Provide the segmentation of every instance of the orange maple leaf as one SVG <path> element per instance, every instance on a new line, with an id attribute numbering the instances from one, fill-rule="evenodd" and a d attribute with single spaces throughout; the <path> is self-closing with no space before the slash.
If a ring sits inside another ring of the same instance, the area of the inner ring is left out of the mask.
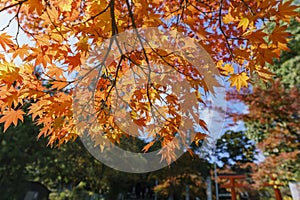
<path id="1" fill-rule="evenodd" d="M 278 42 L 285 44 L 287 41 L 287 37 L 291 36 L 290 35 L 290 33 L 286 32 L 285 32 L 287 28 L 287 26 L 276 26 L 270 36 L 270 40 L 273 41 L 274 44 L 278 44 Z"/>
<path id="2" fill-rule="evenodd" d="M 43 13 L 44 9 L 44 7 L 41 0 L 29 0 L 24 3 L 27 4 L 29 8 L 28 9 L 29 12 L 32 13 L 35 11 L 40 15 Z"/>
<path id="3" fill-rule="evenodd" d="M 143 147 L 143 151 L 145 152 L 149 152 L 147 151 L 149 150 L 151 146 L 154 146 L 152 145 L 156 142 L 154 141 L 153 141 L 149 143 Z"/>
<path id="4" fill-rule="evenodd" d="M 288 1 L 284 3 L 283 2 L 282 0 L 281 2 L 278 6 L 278 10 L 277 15 L 281 17 L 283 21 L 289 22 L 292 16 L 293 17 L 298 15 L 298 12 L 296 10 L 298 7 L 295 5 L 290 5 L 294 2 L 290 0 L 291 1 Z"/>
<path id="5" fill-rule="evenodd" d="M 5 56 L 2 54 L 0 54 L 0 60 L 5 60 Z"/>
<path id="6" fill-rule="evenodd" d="M 5 33 L 1 33 L 3 34 L 0 34 L 0 44 L 3 49 L 6 50 L 6 47 L 12 47 L 13 45 L 13 43 L 11 39 L 11 36 Z"/>
<path id="7" fill-rule="evenodd" d="M 199 145 L 199 141 L 204 140 L 207 136 L 205 133 L 197 132 L 194 138 L 195 144 L 198 146 Z"/>
<path id="8" fill-rule="evenodd" d="M 19 59 L 24 59 L 25 57 L 29 55 L 29 49 L 28 45 L 24 44 L 26 45 L 24 45 L 21 47 L 17 49 L 11 49 L 11 52 L 13 52 L 13 56 L 12 57 L 13 59 L 17 57 L 18 56 L 21 58 Z"/>
<path id="9" fill-rule="evenodd" d="M 77 67 L 81 65 L 81 61 L 80 58 L 81 58 L 80 54 L 76 54 L 75 56 L 68 56 L 65 61 L 65 64 L 69 64 L 68 70 L 71 72 L 72 71 L 77 68 Z"/>
<path id="10" fill-rule="evenodd" d="M 25 114 L 22 110 L 18 109 L 20 110 L 14 110 L 12 109 L 8 111 L 4 111 L 2 118 L 0 119 L 0 123 L 6 122 L 4 124 L 4 132 L 6 131 L 9 126 L 13 123 L 16 126 L 18 122 L 19 118 L 23 123 L 23 114 Z"/>
<path id="11" fill-rule="evenodd" d="M 59 90 L 65 88 L 68 84 L 68 82 L 64 81 L 54 81 L 50 83 L 52 84 L 51 88 L 54 88 L 55 90 L 55 88 Z"/>
<path id="12" fill-rule="evenodd" d="M 145 118 L 141 118 L 139 119 L 134 119 L 133 122 L 139 126 L 141 126 L 145 127 L 147 122 L 147 119 Z"/>

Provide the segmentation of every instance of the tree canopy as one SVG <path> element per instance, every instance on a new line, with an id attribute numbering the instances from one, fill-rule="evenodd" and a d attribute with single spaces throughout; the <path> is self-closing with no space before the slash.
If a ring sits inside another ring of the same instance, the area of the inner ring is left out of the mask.
<path id="1" fill-rule="evenodd" d="M 290 52 L 282 52 L 280 59 L 270 66 L 271 70 L 276 74 L 275 81 L 271 84 L 264 84 L 258 83 L 250 90 L 240 93 L 231 93 L 228 98 L 238 102 L 243 102 L 248 109 L 248 113 L 231 113 L 234 118 L 243 120 L 246 129 L 245 134 L 256 143 L 257 147 L 261 150 L 262 157 L 259 162 L 253 163 L 250 162 L 245 165 L 241 165 L 241 167 L 246 167 L 251 170 L 253 180 L 257 186 L 263 187 L 266 183 L 275 184 L 275 187 L 283 187 L 281 191 L 284 197 L 290 195 L 288 185 L 290 181 L 300 181 L 299 160 L 300 156 L 299 147 L 300 132 L 299 121 L 299 108 L 300 104 L 299 99 L 299 77 L 296 75 L 299 74 L 299 44 L 300 40 L 299 35 L 299 19 L 295 19 L 292 23 L 289 29 L 294 35 L 290 39 L 288 45 Z"/>
<path id="2" fill-rule="evenodd" d="M 60 145 L 75 138 L 80 134 L 78 129 L 97 129 L 92 133 L 100 132 L 111 142 L 119 142 L 122 136 L 130 135 L 118 126 L 114 110 L 114 99 L 119 98 L 119 107 L 123 107 L 130 119 L 124 126 L 135 125 L 137 132 L 147 127 L 155 130 L 147 136 L 165 146 L 178 134 L 186 139 L 186 132 L 180 132 L 179 127 L 184 125 L 199 126 L 203 130 L 207 129 L 205 122 L 194 115 L 193 107 L 184 98 L 192 91 L 198 103 L 203 104 L 206 93 L 215 94 L 214 87 L 218 85 L 216 76 L 218 72 L 238 90 L 246 86 L 258 76 L 265 81 L 271 80 L 273 75 L 267 67 L 267 63 L 273 64 L 273 58 L 279 58 L 281 50 L 288 50 L 287 43 L 290 34 L 287 30 L 291 18 L 298 15 L 292 1 L 268 0 L 263 1 L 239 0 L 202 1 L 186 0 L 169 1 L 163 0 L 148 1 L 140 0 L 96 0 L 77 1 L 63 0 L 30 0 L 12 1 L 0 0 L 0 12 L 11 16 L 5 27 L 1 27 L 0 40 L 0 89 L 1 93 L 0 104 L 0 123 L 4 123 L 4 132 L 12 125 L 17 125 L 19 121 L 23 121 L 24 115 L 29 115 L 41 128 L 38 136 L 48 137 L 50 145 Z M 97 127 L 90 127 L 90 123 L 81 123 L 91 117 L 84 107 L 93 104 L 93 120 L 97 121 Z M 85 87 L 80 99 L 73 99 L 78 85 Z M 202 131 L 194 131 L 194 140 L 204 139 Z M 200 47 L 207 52 L 203 58 L 196 55 Z M 90 94 L 89 87 L 94 80 L 93 98 L 88 98 Z M 174 159 L 172 153 L 167 153 L 164 157 L 169 162 Z M 95 65 L 101 71 L 86 67 L 87 63 Z M 74 117 L 74 108 L 79 108 L 80 116 Z M 10 26 L 15 26 L 15 33 L 6 32 Z M 158 27 L 155 31 L 142 31 L 148 27 Z M 30 42 L 23 41 L 19 36 L 25 34 Z M 102 148 L 106 147 L 103 141 L 95 141 Z M 143 150 L 147 151 L 154 142 L 150 142 Z M 189 89 L 184 88 L 183 79 L 188 83 Z M 173 73 L 169 73 L 161 65 L 167 66 Z M 124 32 L 130 38 L 120 38 Z M 153 125 L 153 121 L 160 125 L 158 129 Z M 128 89 L 131 90 L 132 95 L 126 96 Z M 125 78 L 130 79 L 131 83 L 125 83 Z M 132 79 L 141 84 L 137 87 Z M 178 87 L 174 87 L 174 79 Z M 175 144 L 173 148 L 177 148 L 179 144 Z M 176 95 L 176 90 L 182 92 Z M 183 111 L 183 107 L 190 113 Z M 128 73 L 133 73 L 128 78 Z M 125 117 L 119 114 L 119 118 Z"/>

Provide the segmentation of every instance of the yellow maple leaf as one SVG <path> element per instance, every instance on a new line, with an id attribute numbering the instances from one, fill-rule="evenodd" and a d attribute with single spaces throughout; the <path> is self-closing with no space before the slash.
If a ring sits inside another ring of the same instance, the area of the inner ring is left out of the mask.
<path id="1" fill-rule="evenodd" d="M 218 66 L 219 69 L 221 74 L 225 76 L 227 76 L 229 74 L 233 74 L 234 73 L 234 69 L 232 65 L 230 64 L 225 64 L 225 65 L 220 67 Z"/>
<path id="2" fill-rule="evenodd" d="M 76 45 L 77 50 L 84 52 L 88 52 L 90 46 L 88 42 L 88 38 L 86 37 L 87 38 L 80 39 L 80 40 Z"/>
<path id="3" fill-rule="evenodd" d="M 235 18 L 230 14 L 232 13 L 229 13 L 225 15 L 222 20 L 225 24 L 228 24 L 235 21 Z"/>
<path id="4" fill-rule="evenodd" d="M 11 109 L 13 110 L 5 111 L 4 114 L 0 120 L 0 124 L 1 123 L 5 122 L 4 127 L 4 133 L 11 124 L 12 123 L 16 126 L 18 122 L 19 118 L 23 123 L 23 114 L 26 114 L 23 111 L 19 109 L 20 110 L 15 110 Z"/>
<path id="5" fill-rule="evenodd" d="M 240 20 L 237 28 L 243 27 L 242 28 L 244 32 L 248 27 L 249 25 L 249 21 L 250 22 L 248 18 L 245 17 Z"/>
<path id="6" fill-rule="evenodd" d="M 6 84 L 7 84 L 8 88 L 16 81 L 18 82 L 22 82 L 22 78 L 19 73 L 20 68 L 16 67 L 9 63 L 2 63 L 4 64 L 0 64 L 0 81 L 1 81 Z"/>
<path id="7" fill-rule="evenodd" d="M 231 87 L 236 86 L 237 90 L 240 91 L 240 88 L 243 87 L 248 87 L 248 82 L 249 78 L 247 74 L 245 73 L 247 72 L 242 72 L 242 73 L 230 75 L 232 76 L 229 78 L 230 84 Z"/>
<path id="8" fill-rule="evenodd" d="M 64 11 L 69 12 L 72 10 L 72 4 L 73 0 L 60 0 L 58 1 L 58 5 L 60 9 L 60 10 L 64 12 Z"/>

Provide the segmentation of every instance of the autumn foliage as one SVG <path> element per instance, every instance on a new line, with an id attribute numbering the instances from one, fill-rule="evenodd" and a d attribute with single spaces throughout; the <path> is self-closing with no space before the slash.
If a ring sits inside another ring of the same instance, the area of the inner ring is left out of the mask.
<path id="1" fill-rule="evenodd" d="M 171 42 L 169 31 L 176 31 L 194 40 L 194 44 L 183 43 L 186 53 L 193 55 L 193 51 L 196 44 L 202 46 L 210 55 L 216 67 L 223 76 L 229 81 L 231 86 L 239 90 L 258 77 L 265 81 L 271 80 L 273 74 L 266 68 L 267 63 L 273 63 L 273 59 L 279 57 L 282 50 L 288 50 L 287 43 L 290 34 L 286 31 L 291 18 L 297 16 L 296 7 L 291 1 L 267 0 L 255 1 L 251 0 L 190 1 L 178 0 L 174 1 L 158 0 L 149 1 L 139 0 L 92 0 L 82 1 L 60 0 L 28 0 L 12 1 L 0 0 L 0 13 L 9 13 L 6 27 L 2 27 L 0 34 L 0 112 L 1 116 L 0 122 L 4 124 L 4 130 L 8 129 L 12 124 L 17 125 L 18 121 L 23 121 L 23 115 L 29 115 L 41 127 L 39 136 L 49 137 L 49 145 L 62 144 L 77 137 L 76 122 L 73 115 L 73 100 L 74 88 L 80 79 L 75 75 L 81 71 L 86 60 L 94 50 L 107 40 L 118 44 L 117 38 L 111 37 L 128 30 L 149 27 L 159 27 L 160 31 L 166 34 L 165 43 Z M 162 49 L 156 49 L 149 46 L 150 41 L 143 40 L 143 35 L 136 32 L 137 37 L 142 48 L 128 52 L 123 50 L 129 47 L 119 45 L 120 57 L 109 56 L 110 47 L 107 51 L 108 55 L 103 57 L 101 63 L 105 72 L 98 80 L 95 96 L 96 117 L 101 126 L 100 128 L 112 142 L 118 142 L 121 136 L 127 135 L 114 124 L 114 116 L 110 115 L 111 105 L 110 101 L 112 92 L 116 87 L 116 83 L 130 70 L 141 69 L 146 66 L 150 69 L 159 64 L 167 65 L 180 74 L 185 78 L 197 94 L 198 103 L 201 103 L 206 93 L 213 93 L 213 87 L 209 87 L 209 83 L 205 82 L 201 71 L 197 71 L 194 66 L 173 52 L 167 52 Z M 165 100 L 165 106 L 160 113 L 167 113 L 164 117 L 166 121 L 157 136 L 163 145 L 172 140 L 179 126 L 183 123 L 181 118 L 179 97 L 171 93 L 165 87 L 148 79 L 143 87 L 139 88 L 131 97 L 130 112 L 132 122 L 141 127 L 147 126 L 151 121 L 151 111 L 156 108 L 153 102 Z M 13 24 L 17 24 L 15 33 L 9 33 L 5 30 Z M 19 38 L 22 34 L 27 36 L 30 42 L 24 42 Z M 200 120 L 198 124 L 205 130 L 206 126 L 204 122 Z M 196 138 L 204 139 L 199 132 Z M 107 65 L 106 61 L 110 59 L 114 61 Z"/>
<path id="2" fill-rule="evenodd" d="M 299 117 L 300 113 L 298 108 L 300 104 L 299 98 L 299 88 L 295 87 L 287 88 L 277 79 L 270 87 L 256 85 L 251 92 L 247 91 L 240 93 L 233 92 L 228 94 L 228 99 L 243 102 L 247 107 L 248 113 L 237 112 L 230 110 L 230 116 L 236 120 L 241 120 L 245 123 L 246 129 L 245 133 L 255 144 L 260 153 L 257 153 L 259 156 L 255 162 L 254 158 L 243 163 L 237 163 L 235 167 L 248 171 L 254 182 L 257 187 L 263 187 L 267 184 L 274 184 L 278 186 L 287 186 L 290 181 L 297 181 L 299 178 L 299 158 L 300 154 L 299 147 L 299 133 L 300 129 Z"/>
<path id="3" fill-rule="evenodd" d="M 270 174 L 275 174 L 280 181 L 293 181 L 297 180 L 298 167 L 300 151 L 299 150 L 299 140 L 300 138 L 299 133 L 300 129 L 299 116 L 300 115 L 299 108 L 300 103 L 299 98 L 299 88 L 284 89 L 278 80 L 271 88 L 267 89 L 256 88 L 250 96 L 245 98 L 245 102 L 249 103 L 250 113 L 245 116 L 245 121 L 248 122 L 253 123 L 254 126 L 260 124 L 257 129 L 258 134 L 254 132 L 252 137 L 258 144 L 258 146 L 262 151 L 266 159 L 261 163 L 255 171 L 254 178 L 258 180 L 262 183 L 262 176 L 265 181 L 270 181 Z"/>

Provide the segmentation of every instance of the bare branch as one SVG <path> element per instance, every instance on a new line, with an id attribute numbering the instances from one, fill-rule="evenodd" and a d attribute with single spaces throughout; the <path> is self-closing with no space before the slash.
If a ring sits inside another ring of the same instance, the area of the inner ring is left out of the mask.
<path id="1" fill-rule="evenodd" d="M 235 58 L 229 43 L 228 41 L 228 37 L 225 33 L 222 27 L 222 10 L 223 6 L 222 8 L 223 1 L 221 0 L 220 1 L 219 16 L 219 27 L 222 34 L 224 36 L 227 48 L 228 49 L 230 54 L 233 59 Z"/>

